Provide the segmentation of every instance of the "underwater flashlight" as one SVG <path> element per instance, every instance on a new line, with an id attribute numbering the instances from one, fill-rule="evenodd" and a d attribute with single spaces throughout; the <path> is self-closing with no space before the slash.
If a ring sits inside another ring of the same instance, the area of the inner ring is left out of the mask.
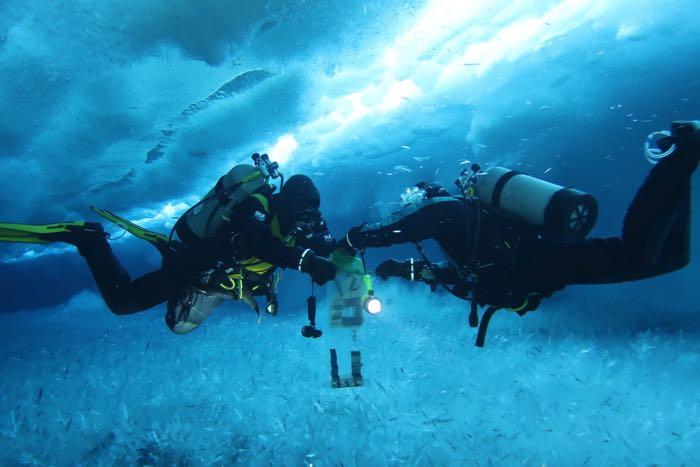
<path id="1" fill-rule="evenodd" d="M 663 130 L 665 131 L 657 131 L 649 134 L 644 144 L 644 153 L 645 157 L 652 165 L 656 165 L 659 161 L 673 153 L 676 149 L 676 144 L 674 143 L 668 145 L 669 141 L 672 141 L 672 136 L 671 132 Z"/>
<path id="2" fill-rule="evenodd" d="M 377 315 L 382 311 L 383 307 L 381 300 L 372 294 L 373 295 L 367 295 L 363 302 L 363 307 L 365 311 L 372 315 Z"/>
<path id="3" fill-rule="evenodd" d="M 362 305 L 365 311 L 372 315 L 377 315 L 382 311 L 383 307 L 381 300 L 374 295 L 372 280 L 371 276 L 369 274 L 365 274 L 363 277 L 364 284 L 367 291 L 367 294 L 362 297 Z"/>

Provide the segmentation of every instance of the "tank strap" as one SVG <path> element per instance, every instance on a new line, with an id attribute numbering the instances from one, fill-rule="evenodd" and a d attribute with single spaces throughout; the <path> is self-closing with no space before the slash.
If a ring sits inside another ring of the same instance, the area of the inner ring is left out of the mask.
<path id="1" fill-rule="evenodd" d="M 259 193 L 255 193 L 251 195 L 250 196 L 258 200 L 261 204 L 266 213 L 269 214 L 270 210 L 269 209 L 269 202 L 268 198 L 263 195 Z"/>

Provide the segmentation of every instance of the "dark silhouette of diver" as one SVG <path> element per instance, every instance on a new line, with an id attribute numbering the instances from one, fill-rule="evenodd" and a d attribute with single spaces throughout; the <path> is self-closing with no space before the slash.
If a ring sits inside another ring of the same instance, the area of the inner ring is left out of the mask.
<path id="1" fill-rule="evenodd" d="M 430 262 L 427 257 L 402 261 L 386 260 L 375 270 L 381 278 L 396 277 L 429 283 L 433 289 L 441 285 L 458 297 L 472 301 L 471 326 L 477 326 L 476 306 L 489 306 L 488 319 L 497 309 L 506 308 L 523 314 L 536 308 L 545 297 L 571 284 L 603 284 L 630 281 L 662 275 L 683 268 L 690 261 L 690 179 L 700 160 L 700 122 L 673 122 L 670 135 L 658 141 L 663 151 L 675 144 L 674 150 L 653 167 L 628 208 L 620 236 L 608 238 L 585 238 L 550 234 L 541 228 L 533 228 L 487 203 L 475 204 L 468 194 L 453 197 L 439 184 L 422 182 L 418 186 L 421 199 L 392 214 L 391 218 L 379 223 L 351 228 L 341 242 L 347 248 L 361 250 L 370 247 L 382 247 L 402 243 L 435 239 L 450 261 L 440 263 Z M 497 183 L 494 192 L 503 186 L 507 174 Z"/>
<path id="2" fill-rule="evenodd" d="M 143 229 L 107 211 L 94 210 L 141 238 L 153 243 L 163 255 L 162 267 L 135 279 L 131 278 L 112 251 L 102 224 L 90 222 L 72 222 L 44 225 L 0 224 L 0 240 L 33 243 L 64 242 L 75 245 L 88 264 L 104 301 L 113 313 L 123 315 L 139 312 L 168 301 L 167 324 L 174 332 L 183 333 L 194 330 L 226 298 L 243 300 L 259 311 L 253 295 L 267 296 L 267 312 L 277 314 L 276 285 L 278 278 L 274 272 L 277 267 L 297 269 L 310 275 L 315 283 L 324 284 L 335 276 L 336 268 L 327 258 L 336 244 L 321 216 L 319 191 L 308 176 L 295 175 L 282 185 L 279 193 L 273 193 L 275 187 L 268 184 L 269 174 L 262 172 L 258 161 L 255 167 L 243 164 L 232 169 L 203 200 L 184 214 L 176 224 L 177 239 Z"/>

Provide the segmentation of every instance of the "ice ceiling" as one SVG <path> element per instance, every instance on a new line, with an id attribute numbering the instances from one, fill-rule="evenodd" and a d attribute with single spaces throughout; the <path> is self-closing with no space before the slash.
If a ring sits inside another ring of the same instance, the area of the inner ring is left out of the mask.
<path id="1" fill-rule="evenodd" d="M 56 2 L 7 0 L 0 7 L 0 155 L 0 218 L 8 221 L 37 223 L 89 217 L 89 205 L 108 208 L 154 228 L 166 228 L 183 209 L 197 200 L 232 164 L 247 161 L 251 152 L 268 151 L 288 173 L 303 172 L 315 177 L 325 198 L 323 210 L 344 219 L 359 207 L 372 206 L 382 215 L 382 204 L 405 186 L 427 177 L 450 179 L 465 160 L 526 165 L 536 173 L 572 183 L 575 170 L 612 159 L 589 189 L 618 185 L 615 170 L 633 160 L 639 174 L 645 169 L 635 145 L 650 130 L 666 126 L 670 118 L 685 118 L 697 105 L 697 67 L 691 51 L 697 48 L 700 21 L 692 1 L 505 0 L 457 2 L 449 0 L 360 2 L 346 1 L 98 1 Z M 615 135 L 615 145 L 595 143 Z"/>

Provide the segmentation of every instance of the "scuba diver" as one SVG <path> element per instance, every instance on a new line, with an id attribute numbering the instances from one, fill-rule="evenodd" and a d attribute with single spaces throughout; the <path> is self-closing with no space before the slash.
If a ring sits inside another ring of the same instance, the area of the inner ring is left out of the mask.
<path id="1" fill-rule="evenodd" d="M 647 156 L 654 165 L 633 199 L 624 219 L 621 236 L 606 238 L 586 238 L 595 223 L 597 204 L 592 196 L 570 188 L 565 188 L 501 167 L 482 172 L 475 164 L 470 172 L 465 170 L 456 182 L 461 195 L 453 196 L 440 184 L 423 182 L 404 193 L 405 206 L 383 222 L 371 225 L 366 224 L 350 229 L 340 243 L 352 251 L 410 242 L 415 242 L 422 258 L 402 261 L 386 260 L 375 271 L 381 278 L 395 277 L 428 283 L 433 291 L 440 285 L 457 297 L 471 301 L 470 326 L 479 328 L 476 346 L 483 346 L 488 322 L 498 309 L 508 309 L 522 315 L 537 308 L 542 300 L 568 285 L 618 283 L 657 276 L 683 268 L 690 261 L 690 179 L 700 160 L 700 122 L 680 121 L 672 124 L 670 132 L 653 132 L 645 147 Z M 441 263 L 431 262 L 424 253 L 420 241 L 435 239 L 450 261 Z M 489 306 L 479 325 L 478 306 Z M 655 143 L 658 147 L 650 149 L 650 143 Z"/>
<path id="2" fill-rule="evenodd" d="M 0 241 L 35 243 L 64 242 L 75 246 L 87 262 L 103 299 L 112 312 L 119 315 L 137 313 L 167 301 L 166 324 L 178 335 L 194 330 L 226 297 L 245 301 L 259 314 L 254 295 L 264 295 L 267 300 L 266 312 L 275 315 L 277 311 L 276 283 L 279 278 L 275 268 L 294 268 L 310 275 L 314 282 L 322 285 L 335 277 L 336 268 L 325 256 L 330 255 L 336 244 L 320 214 L 320 194 L 312 180 L 304 175 L 293 175 L 285 183 L 276 163 L 256 153 L 253 157 L 255 165 L 240 164 L 231 169 L 204 198 L 179 218 L 169 236 L 146 230 L 108 211 L 92 208 L 96 213 L 155 246 L 163 257 L 161 268 L 135 279 L 131 278 L 112 251 L 102 224 L 91 222 L 70 222 L 44 225 L 0 224 Z M 279 193 L 274 193 L 276 187 L 268 182 L 279 176 L 281 180 Z"/>

